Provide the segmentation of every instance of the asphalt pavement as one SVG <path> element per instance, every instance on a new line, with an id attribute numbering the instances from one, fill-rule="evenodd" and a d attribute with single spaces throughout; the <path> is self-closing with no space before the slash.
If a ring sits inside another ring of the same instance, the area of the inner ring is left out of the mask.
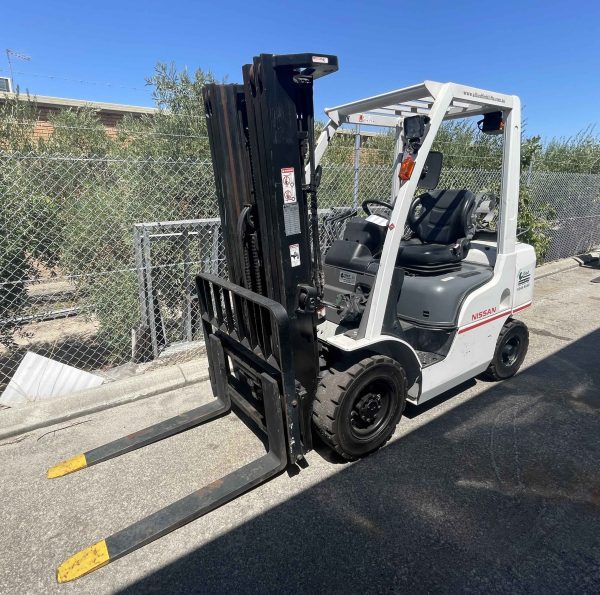
<path id="1" fill-rule="evenodd" d="M 536 280 L 536 302 L 522 317 L 530 328 L 531 349 L 520 374 L 499 384 L 475 379 L 419 408 L 409 407 L 393 439 L 384 449 L 354 464 L 342 464 L 320 448 L 308 455 L 308 468 L 293 476 L 284 474 L 202 518 L 73 583 L 56 584 L 55 568 L 67 557 L 262 454 L 262 445 L 234 414 L 124 456 L 58 479 L 46 480 L 46 468 L 63 459 L 160 420 L 180 413 L 212 398 L 207 382 L 17 436 L 0 443 L 1 486 L 0 593 L 312 593 L 463 592 L 592 593 L 600 590 L 600 285 L 591 283 L 599 270 L 579 267 Z"/>

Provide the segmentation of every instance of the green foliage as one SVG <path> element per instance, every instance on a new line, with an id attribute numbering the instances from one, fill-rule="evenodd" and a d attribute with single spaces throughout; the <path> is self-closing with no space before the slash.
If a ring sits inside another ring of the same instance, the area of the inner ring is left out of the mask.
<path id="1" fill-rule="evenodd" d="M 15 215 L 22 207 L 16 194 L 14 184 L 5 167 L 5 160 L 0 159 L 0 231 L 0 295 L 0 322 L 0 341 L 0 345 L 14 346 L 13 336 L 20 326 L 13 320 L 20 316 L 26 299 L 25 290 L 25 281 L 32 273 L 32 265 L 27 251 L 29 244 L 26 230 L 21 227 L 13 230 Z M 18 96 L 13 99 L 8 99 L 0 105 L 0 152 L 30 151 L 34 146 L 33 135 L 35 104 L 29 97 L 22 98 Z M 6 232 L 10 229 L 11 233 Z"/>
<path id="2" fill-rule="evenodd" d="M 521 145 L 521 170 L 524 171 L 531 167 L 536 156 L 540 154 L 542 150 L 541 137 L 539 136 L 532 136 L 534 137 L 523 138 Z"/>
<path id="3" fill-rule="evenodd" d="M 549 171 L 591 174 L 600 174 L 600 137 L 594 131 L 591 126 L 570 138 L 551 139 L 540 151 L 535 160 L 535 167 Z"/>
<path id="4" fill-rule="evenodd" d="M 186 70 L 178 72 L 173 64 L 158 63 L 155 69 L 154 75 L 147 79 L 147 84 L 153 87 L 153 98 L 160 111 L 156 114 L 141 117 L 130 115 L 126 116 L 118 127 L 117 150 L 126 155 L 152 156 L 179 159 L 185 158 L 202 159 L 210 159 L 210 148 L 208 144 L 202 90 L 206 84 L 216 82 L 214 76 L 199 69 L 191 77 Z"/>
<path id="5" fill-rule="evenodd" d="M 0 151 L 13 152 L 27 152 L 33 150 L 36 146 L 33 136 L 33 130 L 35 125 L 36 115 L 36 104 L 28 95 L 24 98 L 18 95 L 14 98 L 7 98 L 0 106 Z"/>
<path id="6" fill-rule="evenodd" d="M 531 190 L 527 185 L 522 184 L 520 188 L 519 199 L 519 210 L 517 223 L 519 236 L 519 240 L 533 246 L 536 252 L 538 263 L 543 262 L 550 246 L 551 239 L 548 232 L 556 216 L 556 210 L 547 202 L 541 204 L 533 205 Z"/>
<path id="7" fill-rule="evenodd" d="M 0 106 L 0 151 L 5 151 L 1 168 L 0 233 L 0 320 L 14 318 L 27 307 L 26 285 L 36 278 L 39 269 L 74 279 L 79 307 L 98 323 L 98 338 L 117 361 L 128 357 L 130 349 L 130 329 L 138 324 L 137 279 L 133 257 L 133 225 L 143 221 L 170 220 L 215 216 L 216 209 L 211 171 L 201 160 L 210 161 L 201 95 L 202 87 L 215 78 L 198 70 L 191 76 L 185 71 L 179 73 L 171 66 L 159 64 L 149 82 L 160 111 L 152 116 L 128 116 L 118 125 L 117 135 L 109 135 L 93 109 L 61 110 L 49 118 L 55 132 L 47 139 L 32 139 L 37 115 L 35 104 L 29 97 L 9 101 Z M 0 343 L 14 347 L 13 336 L 18 326 L 5 324 L 0 329 Z M 169 261 L 170 246 L 155 255 L 157 265 Z"/>
<path id="8" fill-rule="evenodd" d="M 15 346 L 13 336 L 20 326 L 13 320 L 20 316 L 26 299 L 25 290 L 25 281 L 31 268 L 25 251 L 26 245 L 23 237 L 19 234 L 15 237 L 1 232 L 0 237 L 0 319 L 5 321 L 0 323 L 0 344 L 9 347 Z M 10 224 L 10 216 L 5 201 L 0 202 L 0 229 L 7 229 Z"/>
<path id="9" fill-rule="evenodd" d="M 40 139 L 38 151 L 63 155 L 90 156 L 103 156 L 109 153 L 114 145 L 112 139 L 108 136 L 102 123 L 99 119 L 96 111 L 90 108 L 58 110 L 50 114 L 49 121 L 55 129 L 48 140 Z"/>
<path id="10" fill-rule="evenodd" d="M 103 185 L 95 184 L 93 178 L 85 183 L 79 190 L 77 198 L 70 207 L 70 224 L 65 231 L 61 267 L 70 274 L 77 275 L 76 281 L 80 303 L 91 307 L 84 311 L 86 316 L 95 318 L 99 323 L 98 339 L 110 348 L 111 356 L 118 360 L 130 351 L 130 341 L 129 330 L 139 323 L 139 307 L 137 301 L 137 278 L 133 271 L 132 246 L 132 225 L 138 220 L 133 212 L 136 198 L 119 172 L 110 171 L 110 165 L 104 170 L 105 180 Z M 106 178 L 110 178 L 110 183 L 106 184 Z"/>
<path id="11" fill-rule="evenodd" d="M 459 120 L 443 123 L 435 139 L 432 149 L 443 152 L 444 158 L 443 169 L 469 169 L 496 170 L 500 169 L 502 158 L 502 137 L 487 135 L 480 133 L 472 121 L 466 120 Z"/>

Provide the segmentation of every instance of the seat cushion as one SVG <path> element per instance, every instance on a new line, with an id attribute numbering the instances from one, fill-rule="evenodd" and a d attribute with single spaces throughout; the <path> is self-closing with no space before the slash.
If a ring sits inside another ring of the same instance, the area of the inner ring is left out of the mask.
<path id="1" fill-rule="evenodd" d="M 457 263 L 461 261 L 462 257 L 462 253 L 453 251 L 451 245 L 433 243 L 425 244 L 412 240 L 401 245 L 397 259 L 397 265 L 409 267 L 414 266 L 432 266 Z"/>

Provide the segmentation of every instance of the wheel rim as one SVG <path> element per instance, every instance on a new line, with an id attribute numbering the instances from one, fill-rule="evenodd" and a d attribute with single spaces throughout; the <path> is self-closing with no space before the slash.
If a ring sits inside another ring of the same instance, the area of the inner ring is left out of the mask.
<path id="1" fill-rule="evenodd" d="M 512 336 L 503 346 L 501 352 L 501 358 L 503 365 L 509 367 L 513 365 L 517 360 L 519 356 L 521 349 L 521 339 L 517 336 Z"/>
<path id="2" fill-rule="evenodd" d="M 367 384 L 354 398 L 349 415 L 349 428 L 355 438 L 361 440 L 369 440 L 384 427 L 392 411 L 394 389 L 392 384 L 384 379 L 377 379 Z"/>

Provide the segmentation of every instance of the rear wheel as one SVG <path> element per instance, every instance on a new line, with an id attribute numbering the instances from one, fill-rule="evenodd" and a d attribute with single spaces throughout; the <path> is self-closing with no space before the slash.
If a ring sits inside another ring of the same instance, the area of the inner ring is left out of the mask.
<path id="1" fill-rule="evenodd" d="M 318 388 L 313 408 L 313 422 L 316 429 L 327 445 L 343 457 L 350 460 L 359 458 L 379 448 L 390 439 L 401 416 L 405 405 L 407 388 L 405 371 L 399 363 L 387 356 L 373 356 L 360 361 L 345 370 L 331 369 L 323 378 Z"/>
<path id="2" fill-rule="evenodd" d="M 522 364 L 527 353 L 529 341 L 529 335 L 527 327 L 523 322 L 512 319 L 506 322 L 499 335 L 493 359 L 484 375 L 488 379 L 497 381 L 511 377 L 518 371 Z"/>

